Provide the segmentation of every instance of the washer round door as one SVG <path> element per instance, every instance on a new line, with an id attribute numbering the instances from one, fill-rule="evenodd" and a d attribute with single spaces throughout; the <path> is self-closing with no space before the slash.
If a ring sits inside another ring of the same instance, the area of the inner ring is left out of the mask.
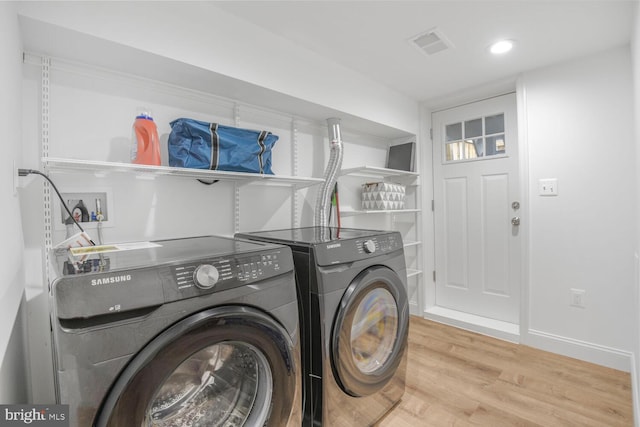
<path id="1" fill-rule="evenodd" d="M 159 335 L 134 357 L 120 375 L 106 398 L 96 419 L 95 426 L 147 426 L 151 427 L 196 426 L 284 426 L 292 412 L 297 383 L 295 372 L 297 362 L 292 341 L 284 328 L 267 315 L 257 310 L 245 307 L 220 307 L 200 312 L 177 323 Z"/>
<path id="2" fill-rule="evenodd" d="M 383 266 L 373 266 L 360 273 L 349 286 L 343 296 L 335 320 L 332 333 L 332 365 L 337 382 L 347 394 L 357 397 L 368 396 L 380 390 L 391 380 L 399 365 L 407 345 L 409 316 L 407 296 L 403 282 L 393 270 Z"/>

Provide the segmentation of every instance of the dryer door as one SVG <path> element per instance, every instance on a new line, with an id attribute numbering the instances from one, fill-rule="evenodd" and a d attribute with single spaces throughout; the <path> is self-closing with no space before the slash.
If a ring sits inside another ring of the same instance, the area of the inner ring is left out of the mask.
<path id="1" fill-rule="evenodd" d="M 407 296 L 403 282 L 393 270 L 382 266 L 374 266 L 365 270 L 356 277 L 345 292 L 336 316 L 332 333 L 332 365 L 336 379 L 345 392 L 356 397 L 371 395 L 385 386 L 394 375 L 403 356 L 407 343 L 409 317 Z"/>
<path id="2" fill-rule="evenodd" d="M 295 372 L 298 363 L 294 345 L 286 331 L 274 320 L 260 311 L 245 307 L 220 307 L 195 314 L 177 323 L 159 335 L 139 352 L 122 372 L 106 398 L 96 419 L 95 426 L 264 426 L 284 426 L 291 413 L 297 386 Z"/>

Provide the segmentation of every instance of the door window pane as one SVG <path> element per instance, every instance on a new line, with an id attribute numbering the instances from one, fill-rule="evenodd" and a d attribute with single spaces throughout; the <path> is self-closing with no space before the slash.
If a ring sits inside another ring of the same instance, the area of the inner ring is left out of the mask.
<path id="1" fill-rule="evenodd" d="M 487 154 L 488 156 L 500 154 L 505 154 L 505 146 L 504 135 L 487 136 L 486 141 Z"/>
<path id="2" fill-rule="evenodd" d="M 462 139 L 462 123 L 454 123 L 456 124 L 451 124 L 446 126 L 446 141 L 457 141 Z"/>
<path id="3" fill-rule="evenodd" d="M 504 133 L 504 114 L 497 114 L 499 115 L 489 116 L 485 118 L 486 133 L 488 135 L 500 133 Z"/>
<path id="4" fill-rule="evenodd" d="M 449 161 L 461 160 L 465 158 L 464 155 L 464 141 L 457 141 L 459 142 L 454 142 L 446 144 L 446 160 Z"/>
<path id="5" fill-rule="evenodd" d="M 482 122 L 482 118 L 466 121 L 464 123 L 465 132 L 464 137 L 467 138 L 471 138 L 478 137 L 483 135 Z"/>
<path id="6" fill-rule="evenodd" d="M 467 145 L 469 152 L 467 158 L 475 158 L 482 157 L 484 154 L 483 138 L 476 138 L 471 140 L 467 140 Z"/>

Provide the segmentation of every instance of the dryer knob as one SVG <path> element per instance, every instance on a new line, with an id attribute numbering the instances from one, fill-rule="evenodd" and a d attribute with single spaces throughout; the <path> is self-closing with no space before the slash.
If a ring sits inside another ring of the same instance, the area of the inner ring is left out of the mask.
<path id="1" fill-rule="evenodd" d="M 376 246 L 374 241 L 372 240 L 368 240 L 364 242 L 363 247 L 365 253 L 370 254 L 374 253 L 376 249 Z"/>
<path id="2" fill-rule="evenodd" d="M 218 281 L 219 277 L 219 273 L 216 267 L 212 265 L 208 264 L 203 264 L 198 266 L 194 272 L 194 279 L 196 286 L 202 289 L 211 289 Z"/>

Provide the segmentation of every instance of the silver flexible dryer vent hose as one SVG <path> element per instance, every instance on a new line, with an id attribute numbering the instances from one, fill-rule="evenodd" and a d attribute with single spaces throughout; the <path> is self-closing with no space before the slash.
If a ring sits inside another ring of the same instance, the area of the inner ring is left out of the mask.
<path id="1" fill-rule="evenodd" d="M 331 205 L 331 195 L 335 186 L 338 174 L 341 168 L 343 155 L 343 147 L 340 129 L 340 119 L 336 118 L 329 118 L 327 121 L 329 133 L 330 149 L 330 157 L 324 175 L 324 182 L 318 194 L 314 220 L 314 226 L 329 227 L 329 220 Z"/>

